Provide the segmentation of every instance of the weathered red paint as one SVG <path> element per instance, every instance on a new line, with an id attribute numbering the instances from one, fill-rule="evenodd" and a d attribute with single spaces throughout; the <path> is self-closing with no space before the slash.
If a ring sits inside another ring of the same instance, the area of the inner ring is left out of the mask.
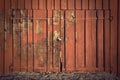
<path id="1" fill-rule="evenodd" d="M 0 41 L 0 74 L 18 71 L 25 71 L 34 72 L 32 71 L 38 72 L 53 71 L 57 72 L 60 71 L 60 58 L 62 62 L 62 70 L 65 71 L 94 71 L 119 72 L 119 59 L 119 37 L 118 33 L 120 32 L 119 28 L 119 24 L 117 24 L 117 10 L 119 10 L 117 6 L 117 0 L 113 1 L 113 0 L 61 0 L 10 0 L 9 2 L 6 0 L 1 0 L 0 5 L 0 13 L 4 13 L 3 14 L 3 16 L 0 15 L 1 22 L 0 26 L 6 25 L 7 29 L 5 31 L 3 26 L 0 33 L 1 34 Z M 4 15 L 5 13 L 5 24 L 4 21 Z M 5 35 L 6 37 L 6 43 L 5 40 Z M 113 21 L 112 19 L 111 15 L 113 17 Z M 61 39 L 61 41 L 58 40 Z"/>

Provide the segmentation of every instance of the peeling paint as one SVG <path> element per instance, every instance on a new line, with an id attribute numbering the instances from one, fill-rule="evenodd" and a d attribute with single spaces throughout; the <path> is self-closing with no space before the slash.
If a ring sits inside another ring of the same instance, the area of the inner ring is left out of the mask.
<path id="1" fill-rule="evenodd" d="M 36 34 L 38 34 L 42 33 L 42 28 L 40 22 L 40 20 L 36 20 Z"/>
<path id="2" fill-rule="evenodd" d="M 54 31 L 53 41 L 54 39 L 54 41 L 57 40 L 58 37 L 59 39 L 60 35 L 60 31 Z"/>
<path id="3" fill-rule="evenodd" d="M 68 18 L 67 25 L 74 24 L 75 22 L 75 16 L 74 11 L 72 11 L 68 14 Z"/>

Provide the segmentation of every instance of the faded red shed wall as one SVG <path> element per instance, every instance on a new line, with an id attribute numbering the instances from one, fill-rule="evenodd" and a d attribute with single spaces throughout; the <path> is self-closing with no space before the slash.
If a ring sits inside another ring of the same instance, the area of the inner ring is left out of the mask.
<path id="1" fill-rule="evenodd" d="M 62 56 L 62 71 L 103 71 L 107 72 L 120 73 L 120 22 L 120 1 L 118 0 L 0 0 L 0 56 L 0 74 L 5 74 L 16 71 L 30 71 L 28 72 L 37 71 L 39 72 L 44 71 L 59 71 L 60 54 L 56 54 L 61 52 Z M 55 35 L 54 31 L 59 31 L 57 30 L 61 30 L 59 37 L 63 37 L 63 42 L 59 44 L 54 38 Z M 28 23 L 25 23 L 26 25 L 18 24 L 13 24 L 15 23 L 19 23 L 20 19 L 13 20 L 13 15 L 14 13 L 14 18 L 21 18 L 26 17 L 32 19 L 28 19 Z M 40 46 L 41 44 L 44 45 L 41 47 L 46 49 L 41 53 L 45 54 L 35 55 L 37 54 L 41 52 L 39 52 Z M 38 28 L 41 27 L 43 31 L 42 34 L 36 34 L 36 32 L 41 32 L 36 30 L 36 28 L 40 29 Z M 13 28 L 13 27 L 17 27 L 18 33 L 20 29 L 19 33 L 20 37 L 17 36 Z M 55 17 L 58 21 L 58 25 L 54 25 L 54 19 L 50 19 Z M 56 9 L 60 17 L 56 17 L 54 14 L 56 14 Z M 28 27 L 26 32 L 24 28 L 27 24 Z M 17 41 L 19 42 L 20 40 L 20 44 L 16 45 Z M 67 19 L 71 18 L 70 14 L 72 15 L 72 20 Z M 22 13 L 28 14 L 23 16 Z M 39 19 L 44 19 L 40 22 Z M 40 41 L 44 42 L 46 42 L 42 44 Z M 51 41 L 50 43 L 44 41 Z M 24 31 L 22 31 L 21 33 L 22 27 Z M 27 44 L 27 47 L 23 46 Z M 61 19 L 59 21 L 57 18 Z M 57 46 L 59 50 L 61 51 L 57 50 Z M 15 57 L 19 55 L 21 56 L 17 57 Z M 75 20 L 73 20 L 74 18 L 75 16 Z M 71 23 L 73 24 L 69 24 L 69 22 Z M 15 40 L 13 39 L 16 38 Z"/>

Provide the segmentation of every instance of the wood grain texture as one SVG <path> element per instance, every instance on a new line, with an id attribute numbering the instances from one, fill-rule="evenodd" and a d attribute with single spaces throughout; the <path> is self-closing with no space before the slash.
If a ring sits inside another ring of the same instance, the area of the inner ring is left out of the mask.
<path id="1" fill-rule="evenodd" d="M 91 67 L 95 68 L 96 66 L 96 57 L 95 59 L 96 55 L 96 18 L 95 20 L 96 16 L 96 13 L 93 9 L 93 11 L 87 11 L 86 14 L 86 19 L 89 19 L 87 20 L 86 21 L 86 67 L 92 68 Z"/>
<path id="2" fill-rule="evenodd" d="M 21 34 L 20 35 L 20 47 L 21 51 L 20 55 L 21 59 L 21 71 L 27 71 L 28 63 L 28 25 L 27 20 L 23 19 L 22 23 L 20 25 Z M 21 10 L 20 13 L 20 17 L 23 18 L 25 17 L 26 19 L 28 15 L 28 10 Z"/>
<path id="3" fill-rule="evenodd" d="M 119 24 L 120 20 L 120 0 L 119 3 L 119 10 L 118 8 L 119 12 L 119 15 L 118 13 L 119 17 L 118 22 L 118 27 L 119 31 L 118 36 L 119 37 L 118 40 L 118 72 L 120 75 L 120 22 Z"/>
<path id="4" fill-rule="evenodd" d="M 53 46 L 52 41 L 52 35 L 53 27 L 52 29 L 53 25 L 52 27 L 53 21 L 51 18 L 52 18 L 52 14 L 53 14 L 51 10 L 48 10 L 48 35 L 47 33 L 48 37 L 48 71 L 52 71 L 53 69 L 53 55 L 52 50 Z"/>
<path id="5" fill-rule="evenodd" d="M 47 0 L 39 0 L 39 9 L 46 9 L 47 7 L 46 2 L 47 4 Z"/>
<path id="6" fill-rule="evenodd" d="M 34 22 L 35 22 L 34 25 L 34 38 L 35 44 L 34 44 L 35 46 L 35 50 L 34 54 L 35 56 L 34 57 L 35 71 L 38 71 L 36 72 L 40 71 L 41 71 L 41 72 L 46 70 L 46 18 L 45 20 L 46 16 L 46 12 L 41 10 L 34 10 L 34 19 L 35 17 Z"/>
<path id="7" fill-rule="evenodd" d="M 61 9 L 67 9 L 68 7 L 68 3 L 67 5 L 68 0 L 61 0 Z"/>
<path id="8" fill-rule="evenodd" d="M 76 0 L 76 6 L 75 4 L 76 8 L 77 9 L 81 9 L 82 7 L 82 0 Z"/>
<path id="9" fill-rule="evenodd" d="M 74 70 L 75 62 L 75 57 L 74 59 L 75 55 L 74 56 L 75 53 L 75 46 L 74 48 L 75 44 L 75 38 L 74 33 L 75 35 L 74 30 L 75 29 L 74 26 L 75 28 L 74 23 L 73 17 L 72 19 L 71 17 L 75 16 L 74 11 L 70 10 L 68 10 L 67 12 L 66 10 L 66 15 L 65 15 L 67 20 L 65 24 L 66 24 L 66 32 L 65 36 L 66 44 L 66 70 L 69 71 L 73 71 Z"/>
<path id="10" fill-rule="evenodd" d="M 84 28 L 84 24 L 85 26 L 84 22 L 84 18 L 85 20 L 84 15 L 84 10 L 79 10 L 81 11 L 77 10 L 76 13 L 76 69 L 79 70 L 81 69 L 79 68 L 84 68 L 85 66 L 84 62 L 85 64 L 84 60 L 86 56 L 84 56 L 84 44 L 85 46 L 84 41 L 84 34 L 85 36 L 84 31 L 85 31 Z"/>
<path id="11" fill-rule="evenodd" d="M 31 72 L 33 71 L 33 53 L 34 55 L 33 50 L 33 33 L 32 35 L 33 31 L 33 23 L 32 19 L 29 18 L 33 18 L 33 15 L 32 10 L 28 10 L 28 18 L 29 16 L 28 23 L 28 71 Z M 29 35 L 30 35 L 30 36 L 29 37 Z"/>
<path id="12" fill-rule="evenodd" d="M 32 9 L 38 9 L 39 5 L 39 0 L 32 0 Z"/>
<path id="13" fill-rule="evenodd" d="M 103 19 L 104 17 L 103 17 L 103 11 L 101 10 L 97 12 L 97 17 L 98 17 L 98 20 L 96 24 L 97 27 L 97 45 L 96 48 L 97 48 L 97 54 L 98 54 L 98 56 L 96 56 L 97 58 L 96 58 L 98 62 L 97 62 L 97 65 L 100 70 L 100 71 L 103 71 L 103 68 L 105 68 L 103 67 L 103 62 L 105 62 L 103 61 L 103 46 L 104 44 L 103 44 L 103 34 L 105 34 L 103 33 Z M 97 59 L 98 58 L 98 59 Z"/>
<path id="14" fill-rule="evenodd" d="M 1 12 L 0 18 L 1 22 L 0 20 L 0 27 L 1 25 L 0 30 L 0 36 L 1 34 L 0 41 L 0 75 L 3 75 L 4 73 L 4 59 L 3 61 L 4 57 L 4 54 L 3 56 L 4 52 L 4 1 L 2 0 L 0 3 L 0 14 Z"/>
<path id="15" fill-rule="evenodd" d="M 110 71 L 111 65 L 110 59 L 111 57 L 110 45 L 111 41 L 110 43 L 111 40 L 110 39 L 111 34 L 110 36 L 110 28 L 111 30 L 110 26 L 111 28 L 110 24 L 109 15 L 110 17 L 110 12 L 109 11 L 105 11 L 104 14 L 104 19 L 105 17 L 104 24 L 104 47 L 105 45 L 104 49 L 105 53 L 104 51 L 104 56 L 105 60 L 104 58 L 105 62 L 104 61 L 105 65 L 105 71 L 108 72 Z"/>
<path id="16" fill-rule="evenodd" d="M 54 9 L 55 7 L 55 0 L 47 0 L 47 9 L 50 10 Z"/>
<path id="17" fill-rule="evenodd" d="M 14 38 L 13 36 L 14 44 L 13 42 L 14 47 L 13 45 L 14 49 L 14 62 L 13 67 L 14 65 L 14 71 L 20 71 L 20 56 L 21 58 L 20 54 L 21 56 L 20 43 L 21 43 L 20 40 L 20 21 L 15 19 L 15 18 L 19 18 L 20 16 L 20 12 L 21 11 L 17 10 L 18 11 L 14 10 L 14 14 L 13 27 L 13 34 Z"/>
<path id="18" fill-rule="evenodd" d="M 25 9 L 32 9 L 32 1 L 35 1 L 33 0 L 25 0 Z"/>
<path id="19" fill-rule="evenodd" d="M 13 59 L 12 54 L 12 21 L 10 19 L 10 15 L 7 15 L 11 13 L 10 9 L 11 5 L 10 7 L 10 1 L 5 0 L 5 30 L 6 28 L 5 37 L 6 39 L 5 48 L 6 46 L 5 51 L 5 74 L 7 74 L 11 72 L 12 71 L 11 67 L 12 69 L 12 57 Z"/>
<path id="20" fill-rule="evenodd" d="M 111 14 L 114 18 L 111 22 L 111 71 L 114 73 L 118 72 L 117 71 L 117 58 L 116 60 L 117 56 L 117 0 L 113 0 L 115 1 L 111 0 L 110 3 Z M 113 4 L 114 4 L 114 5 L 113 6 Z"/>
<path id="21" fill-rule="evenodd" d="M 102 9 L 102 5 L 103 7 L 102 2 L 103 0 L 96 0 L 96 9 Z"/>
<path id="22" fill-rule="evenodd" d="M 25 0 L 18 0 L 18 8 L 21 9 L 25 9 Z M 10 3 L 10 2 L 9 1 L 9 3 Z"/>
<path id="23" fill-rule="evenodd" d="M 82 9 L 88 9 L 89 8 L 89 4 L 88 0 L 82 0 Z"/>
<path id="24" fill-rule="evenodd" d="M 75 0 L 68 0 L 68 9 L 75 9 Z"/>
<path id="25" fill-rule="evenodd" d="M 61 5 L 61 1 L 60 3 L 61 0 L 55 0 L 55 9 L 60 9 Z"/>
<path id="26" fill-rule="evenodd" d="M 95 9 L 95 4 L 96 6 L 95 0 L 89 0 L 89 9 Z"/>
<path id="27" fill-rule="evenodd" d="M 11 8 L 14 9 L 18 9 L 18 0 L 11 0 Z"/>

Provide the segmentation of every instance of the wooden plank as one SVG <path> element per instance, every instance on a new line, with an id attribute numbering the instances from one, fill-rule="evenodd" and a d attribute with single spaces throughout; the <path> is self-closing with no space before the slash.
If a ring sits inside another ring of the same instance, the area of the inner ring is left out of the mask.
<path id="1" fill-rule="evenodd" d="M 96 59 L 92 57 L 95 57 L 97 56 L 96 49 L 96 32 L 97 34 L 96 30 L 97 26 L 96 28 L 96 18 L 95 20 L 96 16 L 96 11 L 94 10 L 93 9 L 92 13 L 91 17 L 92 16 L 91 18 L 93 19 L 91 23 L 92 23 L 91 26 L 92 30 L 90 31 L 92 31 L 91 33 L 92 35 L 91 36 L 92 40 L 91 38 L 92 41 L 92 45 L 91 43 L 92 47 L 92 56 L 91 55 L 92 60 L 92 64 L 93 68 L 96 68 Z M 93 71 L 94 71 L 94 70 L 93 69 Z"/>
<path id="2" fill-rule="evenodd" d="M 82 0 L 76 0 L 76 9 L 81 9 L 82 7 Z"/>
<path id="3" fill-rule="evenodd" d="M 118 13 L 119 17 L 118 24 L 119 22 L 118 27 L 119 31 L 118 36 L 119 37 L 118 40 L 118 74 L 120 74 L 120 22 L 119 24 L 120 20 L 120 0 L 119 3 L 119 15 Z"/>
<path id="4" fill-rule="evenodd" d="M 24 9 L 25 7 L 25 0 L 18 0 L 18 8 L 20 9 Z"/>
<path id="5" fill-rule="evenodd" d="M 2 0 L 0 3 L 0 27 L 1 25 L 0 30 L 0 36 L 1 34 L 0 39 L 0 75 L 3 75 L 4 73 L 4 65 L 3 67 L 4 63 L 3 61 L 4 57 L 3 59 L 4 49 L 4 0 Z"/>
<path id="6" fill-rule="evenodd" d="M 4 7 L 5 9 L 4 4 L 4 0 L 1 0 L 0 5 L 0 11 L 4 11 Z"/>
<path id="7" fill-rule="evenodd" d="M 103 11 L 101 10 L 100 9 L 97 13 L 98 20 L 96 24 L 97 24 L 97 44 L 96 48 L 97 46 L 97 51 L 98 55 L 96 59 L 97 59 L 97 64 L 98 62 L 97 67 L 101 70 L 99 71 L 103 71 L 103 60 L 104 62 L 103 55 L 103 17 L 104 19 L 103 15 Z"/>
<path id="8" fill-rule="evenodd" d="M 58 73 L 59 69 L 60 60 L 61 46 L 61 41 L 59 39 L 61 38 L 60 35 L 61 34 L 60 29 L 61 29 L 60 22 L 61 18 L 60 20 L 61 16 L 61 12 L 58 10 L 54 10 L 53 13 L 53 65 L 54 71 L 57 71 Z"/>
<path id="9" fill-rule="evenodd" d="M 28 53 L 28 25 L 27 20 L 23 19 L 20 21 L 22 21 L 20 25 L 21 33 L 21 39 L 20 37 L 21 45 L 20 43 L 21 47 L 21 56 L 20 54 L 21 58 L 21 71 L 27 71 L 27 67 Z M 19 17 L 23 18 L 27 18 L 28 14 L 27 10 L 20 10 L 21 16 Z"/>
<path id="10" fill-rule="evenodd" d="M 84 41 L 84 34 L 85 36 L 84 31 L 84 18 L 85 20 L 84 15 L 84 11 L 83 10 L 79 11 L 77 9 L 76 14 L 76 66 L 77 70 L 80 70 L 80 68 L 84 68 L 85 67 L 84 62 L 84 57 L 85 59 L 84 52 L 84 44 L 85 46 Z"/>
<path id="11" fill-rule="evenodd" d="M 67 9 L 68 7 L 67 2 L 69 1 L 67 0 L 61 0 L 61 9 Z"/>
<path id="12" fill-rule="evenodd" d="M 75 0 L 68 0 L 68 9 L 75 9 Z"/>
<path id="13" fill-rule="evenodd" d="M 96 9 L 102 9 L 102 1 L 104 0 L 96 0 Z"/>
<path id="14" fill-rule="evenodd" d="M 55 0 L 55 9 L 60 9 L 60 0 Z"/>
<path id="15" fill-rule="evenodd" d="M 111 64 L 110 66 L 111 62 L 110 64 L 110 21 L 108 20 L 110 15 L 110 12 L 109 11 L 105 11 L 104 14 L 105 15 L 104 18 L 105 18 L 104 23 L 104 37 L 105 35 L 104 39 L 105 43 L 104 41 L 105 45 L 105 50 L 104 55 L 105 61 L 104 65 L 105 63 L 105 71 L 108 72 L 110 71 Z"/>
<path id="16" fill-rule="evenodd" d="M 13 9 L 17 9 L 18 7 L 18 0 L 11 0 L 11 8 Z"/>
<path id="17" fill-rule="evenodd" d="M 65 33 L 66 37 L 65 35 L 66 43 L 66 67 L 67 71 L 73 71 L 75 68 L 75 38 L 74 34 L 75 36 L 74 27 L 74 18 L 75 16 L 74 11 L 70 10 L 67 10 L 65 15 L 67 20 L 65 24 L 66 24 L 66 35 Z"/>
<path id="18" fill-rule="evenodd" d="M 90 67 L 95 68 L 96 66 L 96 19 L 95 21 L 96 16 L 96 12 L 94 11 L 86 11 L 86 19 L 88 19 L 86 22 L 86 67 L 89 68 L 87 67 L 92 68 Z"/>
<path id="19" fill-rule="evenodd" d="M 32 9 L 32 0 L 25 0 L 25 9 Z"/>
<path id="20" fill-rule="evenodd" d="M 87 5 L 89 4 L 88 0 L 82 0 L 82 9 L 88 9 L 89 6 Z"/>
<path id="21" fill-rule="evenodd" d="M 54 65 L 52 66 L 54 66 L 54 70 L 57 71 L 61 71 L 59 70 L 60 66 L 60 60 L 61 58 L 64 63 L 64 12 L 62 11 L 56 10 L 54 11 L 53 12 L 53 45 L 54 47 L 53 52 L 54 50 L 53 55 L 53 59 L 54 63 L 53 61 Z M 62 66 L 64 71 L 64 65 L 61 65 L 61 68 Z"/>
<path id="22" fill-rule="evenodd" d="M 35 43 L 35 51 L 34 54 L 35 52 L 34 56 L 35 54 L 34 59 L 35 63 L 34 61 L 35 67 L 35 71 L 41 71 L 41 72 L 46 70 L 46 18 L 45 20 L 46 16 L 46 11 L 34 10 L 34 14 L 35 22 L 34 27 L 35 31 L 34 29 L 34 34 L 35 38 L 34 36 L 35 40 L 34 39 Z"/>
<path id="23" fill-rule="evenodd" d="M 61 29 L 61 35 L 60 35 L 62 40 L 61 43 L 61 51 L 60 55 L 62 59 L 61 58 L 62 66 L 62 71 L 65 71 L 65 34 L 64 36 L 65 32 L 65 23 L 64 18 L 65 20 L 65 14 L 64 13 L 66 12 L 62 11 L 61 12 L 61 25 L 60 23 Z"/>
<path id="24" fill-rule="evenodd" d="M 32 15 L 32 10 L 28 10 L 28 19 L 29 17 L 28 22 L 28 71 L 31 72 L 33 71 L 33 37 L 32 39 L 33 33 L 32 35 L 33 32 L 32 27 L 33 29 L 33 24 L 32 19 L 29 19 L 34 17 L 32 17 L 33 13 Z"/>
<path id="25" fill-rule="evenodd" d="M 47 0 L 39 0 L 39 9 L 46 9 L 46 8 L 47 4 L 46 6 Z"/>
<path id="26" fill-rule="evenodd" d="M 6 28 L 5 33 L 6 42 L 5 45 L 5 74 L 7 74 L 11 71 L 12 63 L 12 25 L 10 20 L 10 16 L 9 15 L 7 15 L 11 13 L 10 8 L 10 1 L 5 0 L 5 30 Z"/>
<path id="27" fill-rule="evenodd" d="M 117 58 L 116 60 L 117 56 L 117 16 L 118 18 L 117 13 L 117 0 L 112 1 L 112 0 L 110 2 L 111 16 L 112 14 L 114 19 L 111 21 L 111 69 L 113 73 L 116 73 L 117 71 Z M 113 6 L 113 4 L 114 4 L 114 5 Z"/>
<path id="28" fill-rule="evenodd" d="M 52 16 L 52 11 L 50 10 L 48 10 L 48 71 L 53 71 L 53 59 L 52 46 L 53 46 L 52 41 L 52 26 L 53 22 L 52 24 L 52 18 L 51 20 Z"/>
<path id="29" fill-rule="evenodd" d="M 109 4 L 110 6 L 109 1 L 111 0 L 103 0 L 103 9 L 109 9 Z"/>
<path id="30" fill-rule="evenodd" d="M 20 71 L 20 56 L 21 58 L 20 54 L 21 56 L 20 49 L 20 21 L 18 19 L 16 20 L 15 18 L 19 18 L 20 16 L 20 11 L 19 10 L 15 10 L 14 13 L 13 28 L 14 26 L 13 33 L 14 39 L 13 37 L 14 43 L 13 42 L 14 47 L 13 45 L 14 51 L 14 62 L 13 67 L 14 65 L 14 71 Z"/>
<path id="31" fill-rule="evenodd" d="M 95 4 L 96 6 L 95 0 L 89 0 L 89 9 L 95 9 Z"/>
<path id="32" fill-rule="evenodd" d="M 47 0 L 47 9 L 50 10 L 55 8 L 55 4 L 54 0 Z"/>
<path id="33" fill-rule="evenodd" d="M 38 0 L 32 0 L 32 9 L 38 9 L 39 5 L 37 4 L 39 4 Z"/>

